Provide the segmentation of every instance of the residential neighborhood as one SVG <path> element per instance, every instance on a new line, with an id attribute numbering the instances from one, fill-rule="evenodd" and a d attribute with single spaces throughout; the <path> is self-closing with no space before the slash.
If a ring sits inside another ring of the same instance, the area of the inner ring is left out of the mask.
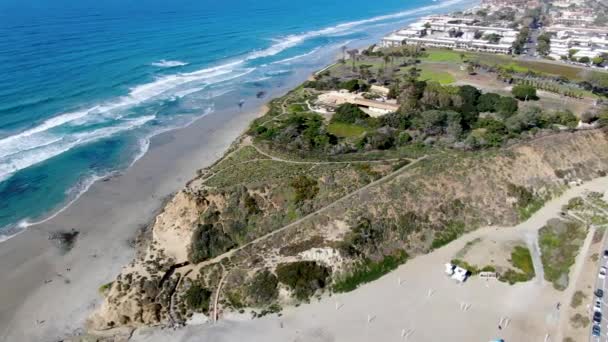
<path id="1" fill-rule="evenodd" d="M 478 6 L 466 11 L 453 13 L 449 15 L 435 15 L 424 17 L 402 29 L 393 32 L 384 37 L 381 42 L 381 47 L 393 47 L 405 45 L 411 45 L 469 51 L 516 55 L 524 58 L 553 60 L 593 68 L 608 68 L 608 6 L 599 1 L 567 0 L 541 2 L 537 1 L 520 1 L 510 2 L 499 0 L 484 0 Z"/>

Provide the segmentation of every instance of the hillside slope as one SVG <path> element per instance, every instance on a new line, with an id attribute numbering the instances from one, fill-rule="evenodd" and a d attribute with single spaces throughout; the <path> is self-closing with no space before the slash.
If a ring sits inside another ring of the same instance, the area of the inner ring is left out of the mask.
<path id="1" fill-rule="evenodd" d="M 608 168 L 608 133 L 602 130 L 554 134 L 499 150 L 439 153 L 417 161 L 393 160 L 366 162 L 302 162 L 281 160 L 256 148 L 245 138 L 236 149 L 177 194 L 156 219 L 149 242 L 142 246 L 140 256 L 124 269 L 106 291 L 104 305 L 91 317 L 90 327 L 98 331 L 116 327 L 181 323 L 198 311 L 213 316 L 216 299 L 222 310 L 252 308 L 262 313 L 277 311 L 281 305 L 297 303 L 325 290 L 346 291 L 389 270 L 394 264 L 439 247 L 466 232 L 484 225 L 511 225 L 525 219 L 545 201 L 577 182 L 606 175 Z"/>

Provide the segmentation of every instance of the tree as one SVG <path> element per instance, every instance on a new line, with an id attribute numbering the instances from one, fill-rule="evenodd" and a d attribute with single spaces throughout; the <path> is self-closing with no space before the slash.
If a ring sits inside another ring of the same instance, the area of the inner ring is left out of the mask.
<path id="1" fill-rule="evenodd" d="M 499 101 L 497 102 L 496 106 L 496 110 L 503 118 L 507 118 L 517 112 L 518 108 L 518 101 L 511 97 L 501 97 Z"/>
<path id="2" fill-rule="evenodd" d="M 342 55 L 342 62 L 344 63 L 346 59 L 346 52 L 348 48 L 346 45 L 344 45 L 341 47 Z"/>
<path id="3" fill-rule="evenodd" d="M 543 56 L 547 56 L 548 55 L 550 51 L 551 37 L 549 33 L 546 32 L 538 36 L 538 40 L 537 49 L 538 53 Z"/>
<path id="4" fill-rule="evenodd" d="M 568 58 L 571 60 L 575 60 L 574 55 L 580 51 L 576 49 L 570 49 L 568 52 Z"/>
<path id="5" fill-rule="evenodd" d="M 339 106 L 332 117 L 331 121 L 334 122 L 350 123 L 353 124 L 358 120 L 363 120 L 369 118 L 369 115 L 364 112 L 355 104 L 346 103 Z"/>
<path id="6" fill-rule="evenodd" d="M 599 56 L 597 57 L 596 57 L 592 59 L 592 63 L 597 66 L 601 66 L 604 62 L 604 58 L 600 56 Z"/>
<path id="7" fill-rule="evenodd" d="M 520 100 L 526 101 L 530 100 L 534 100 L 538 99 L 538 98 L 536 94 L 536 89 L 534 86 L 523 84 L 518 84 L 512 88 L 512 93 L 514 97 Z"/>
<path id="8" fill-rule="evenodd" d="M 484 94 L 483 94 L 479 97 L 478 102 L 477 109 L 478 107 L 479 112 L 495 112 L 497 111 L 497 107 L 501 99 L 501 96 L 495 93 L 486 93 Z"/>
<path id="9" fill-rule="evenodd" d="M 483 38 L 490 43 L 495 44 L 499 42 L 502 37 L 499 35 L 495 33 L 490 33 L 492 34 L 485 34 Z"/>
<path id="10" fill-rule="evenodd" d="M 590 58 L 586 56 L 584 56 L 580 58 L 577 60 L 581 63 L 588 64 L 590 63 Z"/>

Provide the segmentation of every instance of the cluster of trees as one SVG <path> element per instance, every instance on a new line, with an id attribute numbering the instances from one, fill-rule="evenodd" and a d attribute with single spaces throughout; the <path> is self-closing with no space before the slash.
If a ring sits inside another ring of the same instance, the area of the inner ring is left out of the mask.
<path id="1" fill-rule="evenodd" d="M 276 269 L 278 281 L 286 285 L 292 290 L 295 297 L 300 300 L 306 300 L 315 293 L 318 289 L 323 289 L 329 282 L 331 274 L 331 269 L 322 265 L 321 265 L 314 261 L 298 261 L 296 262 L 279 264 Z"/>
<path id="2" fill-rule="evenodd" d="M 530 29 L 527 26 L 522 28 L 519 32 L 515 41 L 513 42 L 512 47 L 512 52 L 515 54 L 521 54 L 524 52 L 525 46 L 529 38 L 530 33 Z"/>
<path id="3" fill-rule="evenodd" d="M 537 50 L 538 52 L 541 56 L 546 56 L 550 53 L 551 35 L 547 32 L 545 32 L 538 36 Z"/>
<path id="4" fill-rule="evenodd" d="M 523 84 L 518 84 L 513 87 L 512 89 L 512 93 L 514 96 L 516 98 L 523 101 L 533 100 L 537 100 L 538 98 L 536 94 L 536 89 L 534 86 L 527 84 L 521 83 Z"/>

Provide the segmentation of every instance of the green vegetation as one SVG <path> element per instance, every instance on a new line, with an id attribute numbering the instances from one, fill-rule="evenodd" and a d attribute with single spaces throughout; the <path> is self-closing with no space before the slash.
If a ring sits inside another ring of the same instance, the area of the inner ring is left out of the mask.
<path id="1" fill-rule="evenodd" d="M 578 290 L 573 294 L 570 305 L 573 308 L 577 308 L 583 304 L 587 297 L 582 291 Z"/>
<path id="2" fill-rule="evenodd" d="M 459 259 L 452 259 L 451 262 L 454 265 L 465 269 L 470 272 L 471 275 L 476 275 L 482 272 L 496 272 L 496 270 L 494 266 L 490 265 L 485 266 L 481 268 L 475 265 L 470 264 L 467 262 L 463 260 Z"/>
<path id="3" fill-rule="evenodd" d="M 328 279 L 332 270 L 324 266 L 320 265 L 313 261 L 299 261 L 291 263 L 281 264 L 277 266 L 276 272 L 279 282 L 280 282 L 286 285 L 293 291 L 295 298 L 302 300 L 306 300 L 313 295 L 315 291 L 325 288 Z"/>
<path id="4" fill-rule="evenodd" d="M 316 196 L 319 191 L 318 181 L 307 176 L 300 175 L 294 178 L 291 182 L 291 186 L 295 192 L 295 202 L 300 203 L 306 200 L 311 200 Z"/>
<path id="5" fill-rule="evenodd" d="M 408 257 L 407 253 L 401 250 L 393 254 L 385 256 L 379 261 L 374 261 L 366 259 L 353 270 L 346 275 L 336 281 L 333 286 L 333 291 L 338 293 L 345 292 L 349 292 L 354 290 L 361 285 L 378 279 L 384 275 L 394 270 L 407 261 Z"/>
<path id="6" fill-rule="evenodd" d="M 273 302 L 278 297 L 278 280 L 276 276 L 267 269 L 257 271 L 247 288 L 247 296 L 255 306 L 267 305 Z"/>
<path id="7" fill-rule="evenodd" d="M 431 244 L 431 249 L 437 249 L 451 242 L 461 236 L 465 231 L 465 226 L 463 222 L 453 221 L 445 225 L 444 229 L 440 231 L 435 233 L 435 236 Z"/>
<path id="8" fill-rule="evenodd" d="M 512 89 L 512 92 L 515 98 L 516 98 L 523 101 L 533 100 L 537 100 L 538 98 L 536 94 L 536 89 L 532 86 L 524 84 L 517 84 L 519 85 L 515 85 Z"/>
<path id="9" fill-rule="evenodd" d="M 328 132 L 338 137 L 347 138 L 353 138 L 361 136 L 363 133 L 368 132 L 366 128 L 358 125 L 338 122 L 331 122 L 327 128 Z"/>
<path id="10" fill-rule="evenodd" d="M 516 246 L 512 252 L 510 261 L 513 266 L 521 272 L 511 269 L 509 269 L 500 275 L 499 279 L 510 284 L 528 281 L 534 278 L 535 274 L 532 258 L 529 249 L 525 247 L 521 246 Z"/>
<path id="11" fill-rule="evenodd" d="M 354 124 L 358 121 L 362 121 L 368 119 L 370 116 L 364 112 L 356 105 L 348 103 L 345 103 L 336 108 L 335 114 L 332 117 L 332 123 L 337 122 L 343 123 Z"/>
<path id="12" fill-rule="evenodd" d="M 586 235 L 586 229 L 577 222 L 565 221 L 555 219 L 548 222 L 546 226 L 540 229 L 539 234 L 539 242 L 541 253 L 541 257 L 544 269 L 545 279 L 553 283 L 554 289 L 563 290 L 568 286 L 568 275 L 570 266 L 574 264 L 576 255 L 577 255 Z"/>
<path id="13" fill-rule="evenodd" d="M 192 242 L 189 251 L 189 260 L 195 264 L 226 252 L 235 246 L 235 242 L 226 234 L 214 228 L 213 224 L 207 224 L 199 224 L 193 233 Z"/>
<path id="14" fill-rule="evenodd" d="M 209 310 L 209 305 L 212 292 L 196 283 L 191 285 L 185 293 L 184 298 L 186 304 L 189 309 L 196 312 L 201 312 L 205 313 Z"/>
<path id="15" fill-rule="evenodd" d="M 425 68 L 423 68 L 419 78 L 425 81 L 432 81 L 437 82 L 443 85 L 454 83 L 456 80 L 450 73 L 441 71 L 436 71 Z"/>
<path id="16" fill-rule="evenodd" d="M 516 206 L 518 210 L 520 220 L 523 221 L 527 220 L 530 217 L 544 205 L 545 199 L 534 194 L 531 191 L 524 187 L 513 184 L 509 184 L 508 189 L 508 193 L 512 196 L 516 198 Z"/>
<path id="17" fill-rule="evenodd" d="M 467 53 L 462 53 L 455 51 L 451 50 L 437 49 L 427 49 L 427 55 L 422 59 L 430 62 L 451 62 L 455 63 L 463 61 L 463 57 L 466 58 L 470 55 Z"/>
<path id="18" fill-rule="evenodd" d="M 111 289 L 113 282 L 108 282 L 108 283 L 101 285 L 98 290 L 100 294 L 104 295 L 105 293 Z"/>

